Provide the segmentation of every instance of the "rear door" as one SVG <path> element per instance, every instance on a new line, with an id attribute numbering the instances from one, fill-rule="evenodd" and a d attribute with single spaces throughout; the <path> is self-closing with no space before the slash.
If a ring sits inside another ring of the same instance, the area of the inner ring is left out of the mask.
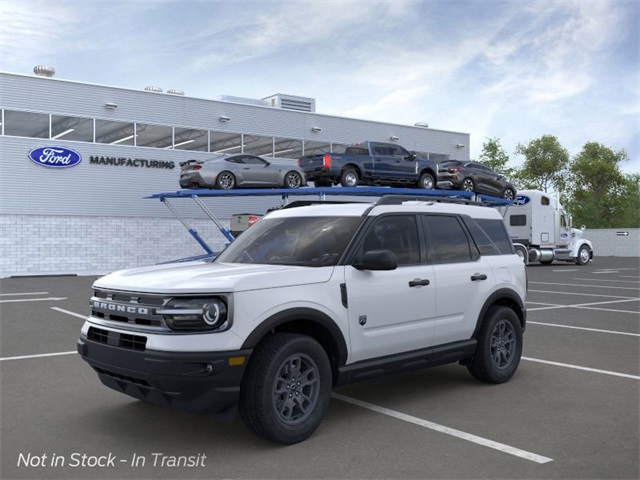
<path id="1" fill-rule="evenodd" d="M 439 345 L 469 339 L 476 327 L 478 313 L 495 284 L 495 279 L 490 265 L 480 255 L 466 228 L 459 217 L 455 215 L 425 215 L 421 216 L 422 225 L 425 230 L 428 260 L 433 269 L 436 302 L 434 344 Z"/>

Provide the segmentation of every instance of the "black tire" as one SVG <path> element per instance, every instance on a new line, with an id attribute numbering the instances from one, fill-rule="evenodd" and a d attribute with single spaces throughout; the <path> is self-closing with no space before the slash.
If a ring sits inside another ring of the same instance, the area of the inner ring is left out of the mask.
<path id="1" fill-rule="evenodd" d="M 506 382 L 513 376 L 518 367 L 522 352 L 522 328 L 518 316 L 512 309 L 502 306 L 494 306 L 489 309 L 484 319 L 477 338 L 478 343 L 476 351 L 467 368 L 473 377 L 485 382 L 498 384 Z"/>
<path id="2" fill-rule="evenodd" d="M 515 198 L 515 194 L 514 190 L 510 188 L 506 188 L 502 193 L 501 197 L 504 199 L 509 200 L 514 200 Z"/>
<path id="3" fill-rule="evenodd" d="M 579 249 L 578 254 L 575 261 L 578 265 L 582 266 L 588 264 L 590 259 L 590 252 L 589 248 L 585 245 L 582 245 Z"/>
<path id="4" fill-rule="evenodd" d="M 420 177 L 418 183 L 418 188 L 423 189 L 429 190 L 433 190 L 436 186 L 434 178 L 430 173 L 423 173 Z"/>
<path id="5" fill-rule="evenodd" d="M 463 191 L 470 192 L 475 192 L 475 187 L 476 189 L 475 183 L 472 178 L 466 177 L 461 183 L 460 189 Z"/>
<path id="6" fill-rule="evenodd" d="M 355 169 L 351 168 L 347 168 L 342 172 L 340 182 L 343 187 L 354 187 L 358 185 L 359 178 L 357 173 Z"/>
<path id="7" fill-rule="evenodd" d="M 236 178 L 231 172 L 227 171 L 222 171 L 224 172 L 219 173 L 216 179 L 216 187 L 220 189 L 227 190 L 233 189 L 236 185 Z"/>
<path id="8" fill-rule="evenodd" d="M 284 178 L 284 188 L 296 189 L 301 187 L 303 182 L 302 177 L 298 172 L 294 171 L 289 171 Z"/>
<path id="9" fill-rule="evenodd" d="M 303 441 L 315 431 L 322 421 L 330 402 L 332 380 L 331 367 L 327 354 L 319 343 L 311 337 L 292 333 L 276 333 L 266 339 L 256 347 L 242 381 L 239 405 L 239 413 L 247 428 L 258 436 L 287 445 Z M 303 375 L 295 379 L 295 373 Z"/>

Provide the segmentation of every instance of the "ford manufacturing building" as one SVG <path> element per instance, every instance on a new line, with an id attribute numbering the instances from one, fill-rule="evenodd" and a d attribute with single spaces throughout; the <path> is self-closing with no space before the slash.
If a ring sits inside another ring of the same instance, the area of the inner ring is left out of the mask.
<path id="1" fill-rule="evenodd" d="M 429 129 L 424 126 L 397 125 L 317 114 L 314 99 L 279 94 L 262 100 L 228 97 L 211 100 L 191 97 L 173 89 L 165 93 L 156 87 L 134 90 L 53 79 L 53 68 L 35 67 L 36 75 L 0 73 L 1 134 L 0 139 L 0 222 L 1 236 L 0 277 L 19 275 L 72 274 L 101 274 L 118 269 L 146 265 L 204 253 L 180 222 L 160 201 L 144 198 L 155 193 L 178 191 L 181 161 L 210 158 L 213 153 L 246 153 L 292 159 L 319 152 L 344 152 L 345 146 L 363 140 L 394 142 L 438 160 L 446 158 L 469 160 L 469 134 Z M 261 213 L 281 203 L 280 197 L 206 198 L 205 204 L 224 224 L 235 213 Z M 214 248 L 223 248 L 225 241 L 218 229 L 191 200 L 181 199 L 172 202 L 179 214 Z M 35 149 L 41 157 L 61 149 L 77 153 L 67 168 L 50 168 L 34 162 L 29 156 Z"/>

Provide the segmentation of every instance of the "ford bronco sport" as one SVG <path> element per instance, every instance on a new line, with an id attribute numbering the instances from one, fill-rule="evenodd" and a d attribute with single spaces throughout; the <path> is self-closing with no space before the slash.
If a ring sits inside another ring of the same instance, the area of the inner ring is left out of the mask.
<path id="1" fill-rule="evenodd" d="M 515 251 L 498 210 L 484 206 L 384 197 L 377 202 L 303 206 L 271 212 L 227 247 L 215 260 L 159 265 L 115 272 L 95 281 L 90 314 L 81 331 L 77 349 L 106 386 L 142 400 L 189 412 L 232 417 L 236 409 L 251 432 L 285 445 L 303 441 L 317 429 L 328 407 L 332 387 L 384 374 L 457 362 L 465 366 L 473 376 L 484 382 L 501 383 L 510 379 L 519 365 L 525 321 L 526 267 Z"/>

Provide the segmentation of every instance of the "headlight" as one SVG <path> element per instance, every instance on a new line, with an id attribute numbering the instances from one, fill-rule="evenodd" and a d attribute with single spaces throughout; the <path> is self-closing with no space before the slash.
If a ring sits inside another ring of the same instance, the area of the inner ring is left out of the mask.
<path id="1" fill-rule="evenodd" d="M 199 330 L 204 331 L 215 330 L 219 331 L 224 330 L 230 326 L 230 319 L 228 301 L 227 297 L 215 297 L 211 298 L 173 298 L 161 309 L 155 312 L 162 315 L 166 323 L 172 330 L 188 330 L 192 331 Z"/>

